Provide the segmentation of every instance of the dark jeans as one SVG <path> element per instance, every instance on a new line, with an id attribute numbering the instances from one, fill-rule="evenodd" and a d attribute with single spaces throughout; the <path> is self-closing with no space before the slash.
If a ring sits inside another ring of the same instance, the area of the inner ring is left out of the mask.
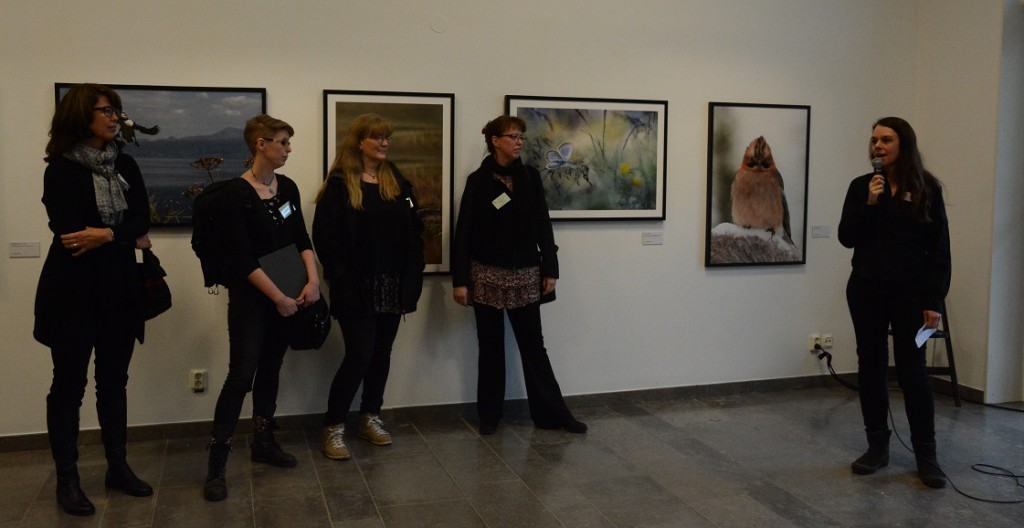
<path id="1" fill-rule="evenodd" d="M 505 378 L 504 313 L 507 313 L 517 342 L 523 367 L 529 406 L 532 420 L 538 427 L 559 427 L 572 415 L 565 403 L 544 346 L 540 314 L 540 303 L 533 303 L 523 307 L 505 310 L 479 304 L 474 304 L 479 350 L 478 381 L 477 389 L 478 413 L 481 424 L 495 424 L 502 418 L 506 382 Z"/>
<path id="2" fill-rule="evenodd" d="M 913 440 L 919 442 L 934 442 L 934 405 L 930 381 L 927 373 L 924 347 L 918 348 L 914 340 L 918 329 L 922 326 L 924 306 L 919 297 L 906 287 L 852 277 L 847 284 L 847 298 L 856 336 L 858 360 L 858 378 L 861 408 L 866 431 L 871 432 L 887 430 L 887 411 L 889 404 L 887 381 L 888 355 L 888 331 L 890 324 L 893 332 L 893 356 L 899 384 L 904 394 L 905 408 Z"/>
<path id="3" fill-rule="evenodd" d="M 126 388 L 128 377 L 128 370 L 134 347 L 134 338 L 113 324 L 108 331 L 98 333 L 96 343 L 60 344 L 50 349 L 53 366 L 53 378 L 46 405 L 48 437 L 59 477 L 73 477 L 78 457 L 77 443 L 79 431 L 79 412 L 85 392 L 90 357 L 95 349 L 95 374 L 96 406 L 103 444 L 109 461 L 113 455 L 123 458 L 127 437 L 127 411 Z"/>
<path id="4" fill-rule="evenodd" d="M 345 347 L 345 356 L 333 380 L 329 394 L 328 407 L 323 420 L 323 426 L 337 425 L 344 421 L 361 382 L 363 386 L 360 413 L 379 414 L 383 403 L 383 396 L 390 368 L 391 351 L 401 318 L 399 314 L 372 314 L 374 315 L 343 317 L 339 319 Z"/>
<path id="5" fill-rule="evenodd" d="M 230 346 L 228 373 L 216 404 L 212 435 L 215 440 L 225 442 L 233 436 L 246 394 L 251 391 L 253 395 L 253 415 L 269 418 L 274 416 L 279 387 L 279 375 L 287 345 L 287 319 L 279 315 L 273 302 L 250 285 L 239 285 L 229 290 L 228 322 Z"/>

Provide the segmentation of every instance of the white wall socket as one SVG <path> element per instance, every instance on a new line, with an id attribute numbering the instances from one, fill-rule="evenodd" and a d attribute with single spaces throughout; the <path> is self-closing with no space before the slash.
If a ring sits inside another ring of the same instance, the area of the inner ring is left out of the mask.
<path id="1" fill-rule="evenodd" d="M 188 385 L 189 389 L 196 393 L 206 392 L 207 387 L 208 377 L 206 369 L 192 369 L 189 374 L 189 383 Z"/>

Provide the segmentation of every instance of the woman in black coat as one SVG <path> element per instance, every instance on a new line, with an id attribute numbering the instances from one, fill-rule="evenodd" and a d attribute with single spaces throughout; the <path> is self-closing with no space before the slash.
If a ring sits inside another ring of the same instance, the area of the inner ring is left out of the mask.
<path id="1" fill-rule="evenodd" d="M 469 175 L 460 205 L 453 254 L 453 298 L 462 306 L 473 306 L 479 345 L 478 385 L 477 390 L 480 434 L 493 434 L 502 418 L 505 392 L 504 317 L 506 312 L 513 329 L 522 361 L 531 417 L 537 427 L 584 433 L 588 427 L 574 418 L 565 403 L 544 346 L 539 304 L 553 300 L 558 272 L 557 249 L 539 174 L 535 169 L 522 163 L 520 157 L 526 126 L 518 117 L 500 116 L 486 124 L 482 131 L 490 154 L 476 171 Z"/>
<path id="2" fill-rule="evenodd" d="M 422 289 L 423 255 L 422 227 L 411 185 L 387 158 L 393 126 L 385 119 L 371 113 L 355 118 L 338 147 L 338 155 L 319 194 L 313 225 L 313 239 L 330 288 L 332 314 L 338 319 L 345 345 L 345 356 L 333 380 L 323 421 L 323 453 L 329 458 L 342 461 L 351 457 L 344 440 L 345 419 L 359 385 L 363 386 L 358 436 L 379 447 L 393 443 L 380 417 L 392 348 L 402 314 L 414 312 Z"/>
<path id="3" fill-rule="evenodd" d="M 75 515 L 92 515 L 96 510 L 82 490 L 77 468 L 79 413 L 86 386 L 89 360 L 95 350 L 96 407 L 107 463 L 105 485 L 133 496 L 152 496 L 153 488 L 136 476 L 126 462 L 127 420 L 126 384 L 135 341 L 144 341 L 141 279 L 137 271 L 135 250 L 151 246 L 147 235 L 150 225 L 148 196 L 138 166 L 132 158 L 120 152 L 114 141 L 122 99 L 111 88 L 101 85 L 85 84 L 73 86 L 58 104 L 51 125 L 43 184 L 43 199 L 53 236 L 41 274 L 36 293 L 34 339 L 50 348 L 53 365 L 53 379 L 47 399 L 47 430 L 57 475 L 57 501 L 66 512 Z"/>
<path id="4" fill-rule="evenodd" d="M 216 405 L 209 449 L 208 470 L 204 485 L 204 498 L 209 501 L 223 501 L 228 495 L 225 471 L 233 437 L 246 394 L 252 392 L 253 434 L 250 446 L 250 461 L 286 468 L 297 466 L 297 458 L 282 450 L 273 435 L 280 372 L 288 343 L 289 319 L 302 307 L 320 300 L 319 282 L 312 245 L 305 227 L 298 188 L 293 180 L 275 171 L 284 166 L 291 152 L 292 125 L 263 113 L 248 120 L 242 136 L 253 155 L 253 166 L 223 188 L 224 252 L 228 291 L 229 369 Z M 287 296 L 261 267 L 259 258 L 294 244 L 305 271 L 305 284 L 296 298 Z"/>
<path id="5" fill-rule="evenodd" d="M 875 173 L 862 175 L 851 182 L 843 208 L 838 234 L 840 242 L 854 251 L 852 262 L 853 268 L 847 287 L 847 298 L 856 336 L 861 409 L 869 447 L 866 453 L 852 463 L 852 472 L 869 475 L 888 464 L 890 431 L 886 420 L 889 403 L 887 381 L 889 328 L 892 332 L 894 363 L 902 392 L 920 479 L 926 486 L 943 488 L 946 481 L 936 459 L 933 397 L 926 367 L 925 349 L 914 342 L 920 327 L 938 328 L 950 282 L 951 264 L 948 222 L 939 180 L 924 169 L 913 128 L 903 118 L 887 117 L 877 121 L 872 128 L 869 153 L 877 167 Z"/>

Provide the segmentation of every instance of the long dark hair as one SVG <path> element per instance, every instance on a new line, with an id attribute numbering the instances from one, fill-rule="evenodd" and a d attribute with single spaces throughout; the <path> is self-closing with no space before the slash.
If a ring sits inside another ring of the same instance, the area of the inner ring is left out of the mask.
<path id="1" fill-rule="evenodd" d="M 911 212 L 920 223 L 930 223 L 932 220 L 929 213 L 932 199 L 932 186 L 940 186 L 939 180 L 924 168 L 915 131 L 907 121 L 897 117 L 884 117 L 873 123 L 872 130 L 879 126 L 890 128 L 896 133 L 899 139 L 899 153 L 892 170 L 892 176 L 901 196 L 905 193 L 910 193 Z M 873 155 L 869 146 L 869 158 Z"/>
<path id="2" fill-rule="evenodd" d="M 104 85 L 86 83 L 73 85 L 58 104 L 53 117 L 49 133 L 50 139 L 47 144 L 45 161 L 51 162 L 72 149 L 75 145 L 88 139 L 93 136 L 90 127 L 94 119 L 94 107 L 101 97 L 106 97 L 114 109 L 119 112 L 122 105 L 120 96 L 112 89 Z"/>

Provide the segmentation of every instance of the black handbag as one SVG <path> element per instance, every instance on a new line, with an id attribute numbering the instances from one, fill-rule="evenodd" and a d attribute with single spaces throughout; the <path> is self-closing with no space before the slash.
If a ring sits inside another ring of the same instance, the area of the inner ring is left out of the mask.
<path id="1" fill-rule="evenodd" d="M 167 311 L 172 305 L 171 293 L 169 287 L 164 278 L 167 274 L 160 264 L 159 260 L 151 249 L 142 249 L 143 257 L 142 262 L 137 264 L 142 281 L 143 299 L 143 312 L 145 320 L 149 320 Z"/>
<path id="2" fill-rule="evenodd" d="M 331 319 L 329 307 L 322 294 L 318 301 L 300 309 L 295 314 L 288 318 L 290 325 L 289 346 L 294 350 L 302 350 L 319 349 L 324 343 L 331 329 Z"/>

